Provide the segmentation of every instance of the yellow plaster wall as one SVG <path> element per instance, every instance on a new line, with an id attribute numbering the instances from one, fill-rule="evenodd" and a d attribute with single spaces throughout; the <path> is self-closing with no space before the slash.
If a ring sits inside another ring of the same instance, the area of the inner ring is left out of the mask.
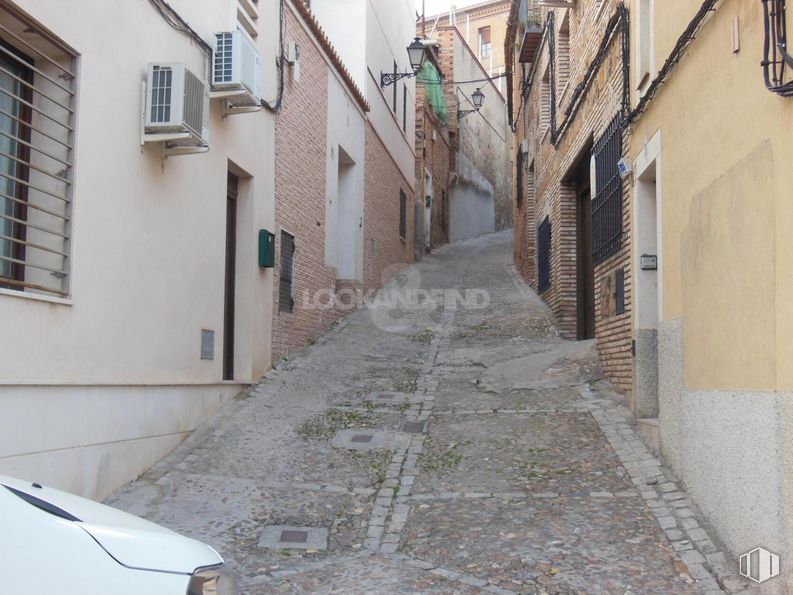
<path id="1" fill-rule="evenodd" d="M 762 70 L 763 4 L 741 0 L 721 0 L 646 113 L 632 127 L 630 155 L 634 160 L 657 131 L 661 130 L 661 193 L 663 320 L 684 317 L 684 380 L 688 388 L 793 389 L 793 162 L 793 99 L 781 98 L 765 89 Z M 655 68 L 661 64 L 702 2 L 690 0 L 671 3 L 655 0 Z M 732 18 L 739 17 L 742 50 L 732 52 Z M 632 47 L 635 47 L 636 22 L 632 19 Z M 636 14 L 636 0 L 632 0 L 631 13 Z"/>

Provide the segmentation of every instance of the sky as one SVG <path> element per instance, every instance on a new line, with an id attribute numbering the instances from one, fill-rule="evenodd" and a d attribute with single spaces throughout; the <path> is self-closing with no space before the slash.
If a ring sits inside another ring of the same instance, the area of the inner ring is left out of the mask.
<path id="1" fill-rule="evenodd" d="M 457 8 L 461 8 L 484 1 L 482 0 L 425 0 L 426 6 L 426 15 L 432 15 L 444 12 L 448 12 L 451 4 L 454 4 Z M 415 0 L 415 4 L 417 13 L 421 14 L 422 4 L 422 0 Z"/>

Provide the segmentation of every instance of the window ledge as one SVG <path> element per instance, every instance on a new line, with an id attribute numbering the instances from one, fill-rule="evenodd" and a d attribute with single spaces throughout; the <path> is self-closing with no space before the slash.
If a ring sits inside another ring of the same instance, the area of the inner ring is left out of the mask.
<path id="1" fill-rule="evenodd" d="M 0 288 L 0 295 L 30 300 L 50 303 L 67 306 L 73 306 L 73 300 L 70 298 L 61 298 L 39 294 L 35 294 L 27 292 Z"/>

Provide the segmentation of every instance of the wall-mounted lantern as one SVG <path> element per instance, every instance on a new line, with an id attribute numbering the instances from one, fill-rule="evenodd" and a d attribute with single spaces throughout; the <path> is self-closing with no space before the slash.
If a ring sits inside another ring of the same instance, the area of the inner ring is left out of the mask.
<path id="1" fill-rule="evenodd" d="M 407 48 L 409 59 L 413 72 L 403 73 L 396 72 L 392 73 L 381 73 L 381 88 L 388 86 L 402 79 L 416 76 L 424 62 L 426 56 L 424 42 L 417 36 L 412 43 Z"/>
<path id="2" fill-rule="evenodd" d="M 483 105 L 485 97 L 484 93 L 482 92 L 480 88 L 477 88 L 471 96 L 471 102 L 475 109 L 469 110 L 459 110 L 458 108 L 457 117 L 458 121 L 464 117 L 472 113 L 478 112 Z"/>

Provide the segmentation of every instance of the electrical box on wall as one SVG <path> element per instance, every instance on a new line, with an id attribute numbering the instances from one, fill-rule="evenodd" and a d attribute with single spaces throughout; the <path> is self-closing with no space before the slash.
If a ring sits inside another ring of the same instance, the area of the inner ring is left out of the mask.
<path id="1" fill-rule="evenodd" d="M 275 259 L 275 235 L 266 229 L 261 229 L 259 232 L 258 259 L 259 268 L 273 268 Z"/>
<path id="2" fill-rule="evenodd" d="M 624 180 L 628 178 L 632 172 L 632 168 L 630 163 L 627 159 L 623 158 L 618 161 L 617 166 L 620 177 Z"/>
<path id="3" fill-rule="evenodd" d="M 657 270 L 657 255 L 642 254 L 640 258 L 640 266 L 641 270 Z"/>

